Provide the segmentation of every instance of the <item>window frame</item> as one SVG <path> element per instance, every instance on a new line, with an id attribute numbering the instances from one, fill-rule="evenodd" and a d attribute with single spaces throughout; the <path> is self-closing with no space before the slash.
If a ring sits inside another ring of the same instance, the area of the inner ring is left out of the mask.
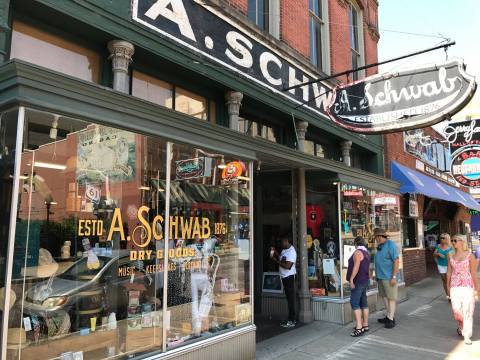
<path id="1" fill-rule="evenodd" d="M 330 43 L 328 7 L 328 0 L 309 0 L 309 35 L 310 39 L 309 50 L 310 62 L 320 71 L 326 74 L 330 74 Z M 318 13 L 311 7 L 314 2 L 317 5 Z M 316 44 L 316 49 L 313 49 L 312 44 Z M 315 34 L 311 33 L 315 28 Z M 318 29 L 320 33 L 318 37 Z"/>
<path id="2" fill-rule="evenodd" d="M 349 40 L 350 58 L 351 68 L 354 69 L 365 65 L 365 57 L 364 34 L 363 28 L 364 16 L 363 12 L 355 1 L 351 0 L 348 5 L 348 18 Z M 360 70 L 362 71 L 352 72 L 352 80 L 356 81 L 365 76 L 365 70 Z M 352 47 L 352 38 L 354 43 L 355 47 Z M 354 57 L 356 60 L 356 65 L 354 65 Z M 351 15 L 355 15 L 354 17 Z"/>
<path id="3" fill-rule="evenodd" d="M 252 21 L 261 29 L 267 32 L 274 37 L 278 39 L 280 38 L 280 0 L 248 0 L 247 7 L 247 14 L 248 18 Z M 262 9 L 263 14 L 260 13 Z"/>

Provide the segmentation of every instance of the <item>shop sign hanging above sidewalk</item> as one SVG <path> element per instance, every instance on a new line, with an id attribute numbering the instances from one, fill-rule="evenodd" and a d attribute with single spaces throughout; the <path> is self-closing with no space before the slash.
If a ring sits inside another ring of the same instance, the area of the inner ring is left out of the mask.
<path id="1" fill-rule="evenodd" d="M 337 124 L 352 131 L 363 133 L 385 133 L 425 127 L 435 124 L 451 116 L 461 110 L 473 96 L 476 89 L 476 83 L 474 77 L 466 74 L 464 65 L 462 61 L 455 59 L 444 64 L 404 71 L 392 74 L 375 75 L 353 83 L 336 87 L 328 111 L 330 118 Z"/>
<path id="2" fill-rule="evenodd" d="M 443 133 L 447 142 L 449 143 L 452 156 L 451 168 L 450 171 L 455 180 L 462 185 L 469 187 L 480 187 L 480 120 L 476 119 L 467 119 L 469 120 L 459 122 L 451 123 L 443 129 Z"/>

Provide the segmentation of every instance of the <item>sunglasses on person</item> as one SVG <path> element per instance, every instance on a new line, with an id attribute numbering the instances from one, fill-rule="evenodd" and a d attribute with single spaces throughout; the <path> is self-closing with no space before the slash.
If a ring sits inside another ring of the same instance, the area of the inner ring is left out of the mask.
<path id="1" fill-rule="evenodd" d="M 452 243 L 456 243 L 464 240 L 460 240 L 454 239 L 453 238 Z"/>

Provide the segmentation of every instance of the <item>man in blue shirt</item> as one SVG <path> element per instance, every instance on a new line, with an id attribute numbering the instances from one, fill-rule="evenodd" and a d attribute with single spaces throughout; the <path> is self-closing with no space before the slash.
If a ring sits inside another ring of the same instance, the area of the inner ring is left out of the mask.
<path id="1" fill-rule="evenodd" d="M 381 323 L 385 324 L 385 327 L 390 329 L 395 326 L 395 317 L 396 303 L 398 296 L 398 290 L 397 279 L 399 268 L 399 253 L 396 245 L 392 240 L 388 239 L 387 233 L 384 229 L 376 228 L 374 231 L 374 238 L 377 244 L 377 252 L 375 255 L 375 267 L 379 296 L 383 298 L 387 312 L 385 317 L 378 320 Z"/>

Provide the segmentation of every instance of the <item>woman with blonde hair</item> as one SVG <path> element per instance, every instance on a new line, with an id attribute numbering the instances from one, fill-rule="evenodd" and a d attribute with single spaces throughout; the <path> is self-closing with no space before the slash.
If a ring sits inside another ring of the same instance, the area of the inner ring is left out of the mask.
<path id="1" fill-rule="evenodd" d="M 470 253 L 466 239 L 464 235 L 455 235 L 452 240 L 453 246 L 455 250 L 454 254 L 448 258 L 447 285 L 451 301 L 452 308 L 455 319 L 458 323 L 457 333 L 464 338 L 465 344 L 470 345 L 472 344 L 471 338 L 472 334 L 474 306 L 475 307 L 476 292 L 478 289 L 476 273 L 477 265 L 474 256 Z"/>
<path id="2" fill-rule="evenodd" d="M 448 258 L 454 250 L 451 245 L 450 235 L 446 233 L 440 234 L 440 243 L 436 247 L 434 251 L 433 256 L 437 264 L 437 267 L 443 283 L 444 290 L 448 300 L 449 300 L 447 285 L 446 277 L 448 266 Z"/>

